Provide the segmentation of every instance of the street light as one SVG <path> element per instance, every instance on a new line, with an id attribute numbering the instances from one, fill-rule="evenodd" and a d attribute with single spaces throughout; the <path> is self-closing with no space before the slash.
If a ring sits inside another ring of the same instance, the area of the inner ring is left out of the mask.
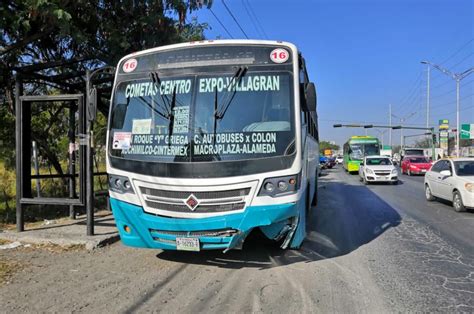
<path id="1" fill-rule="evenodd" d="M 427 64 L 433 67 L 452 78 L 452 79 L 456 81 L 456 138 L 456 156 L 459 157 L 460 153 L 460 124 L 459 126 L 460 120 L 459 116 L 460 108 L 460 82 L 466 77 L 474 71 L 474 67 L 471 68 L 463 72 L 459 73 L 455 73 L 448 70 L 438 65 L 432 63 L 428 61 L 424 61 L 421 63 Z"/>
<path id="2" fill-rule="evenodd" d="M 427 69 L 427 90 L 426 109 L 426 126 L 428 129 L 429 125 L 429 116 L 430 98 L 430 71 L 431 67 L 429 62 L 427 61 L 421 61 L 422 64 L 426 64 L 428 66 Z"/>
<path id="3" fill-rule="evenodd" d="M 405 121 L 417 113 L 415 112 L 412 113 L 407 115 L 403 117 L 400 117 L 396 115 L 392 114 L 392 116 L 400 120 L 400 123 L 404 123 Z M 403 145 L 403 129 L 401 126 L 400 128 L 396 128 L 402 130 L 401 131 L 400 136 L 400 146 L 402 149 Z M 395 129 L 395 128 L 391 128 L 394 129 Z"/>
<path id="4" fill-rule="evenodd" d="M 383 148 L 384 145 L 384 134 L 389 130 L 380 131 L 382 130 L 376 129 L 374 130 L 376 131 L 380 134 L 381 138 L 381 144 Z"/>

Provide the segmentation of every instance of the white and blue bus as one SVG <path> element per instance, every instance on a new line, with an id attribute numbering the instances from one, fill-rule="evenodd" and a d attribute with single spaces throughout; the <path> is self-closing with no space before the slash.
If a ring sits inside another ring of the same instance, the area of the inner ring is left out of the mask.
<path id="1" fill-rule="evenodd" d="M 107 141 L 107 167 L 111 205 L 122 242 L 128 246 L 172 250 L 239 249 L 247 235 L 255 228 L 259 228 L 268 238 L 280 241 L 282 248 L 299 248 L 305 238 L 307 218 L 312 205 L 316 202 L 319 153 L 315 86 L 309 81 L 304 59 L 293 44 L 278 41 L 242 40 L 223 40 L 186 43 L 160 47 L 131 54 L 120 60 L 116 72 L 109 117 Z"/>

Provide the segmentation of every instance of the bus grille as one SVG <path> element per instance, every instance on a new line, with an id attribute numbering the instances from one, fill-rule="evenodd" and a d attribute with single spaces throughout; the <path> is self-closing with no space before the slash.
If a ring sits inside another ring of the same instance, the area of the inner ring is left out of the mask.
<path id="1" fill-rule="evenodd" d="M 153 187 L 147 183 L 138 182 L 138 189 L 142 198 L 145 212 L 165 217 L 190 218 L 194 217 L 198 218 L 216 216 L 236 211 L 236 212 L 243 211 L 250 201 L 258 182 L 253 182 L 243 183 L 226 186 L 206 187 L 201 187 L 183 186 L 179 188 L 172 186 L 166 186 L 157 184 Z"/>
<path id="2" fill-rule="evenodd" d="M 227 204 L 205 205 L 201 205 L 197 207 L 194 211 L 196 213 L 223 212 L 243 209 L 245 206 L 245 202 L 240 202 L 236 203 Z M 189 213 L 190 209 L 185 205 L 172 204 L 152 201 L 146 201 L 146 205 L 152 208 L 176 212 Z"/>
<path id="3" fill-rule="evenodd" d="M 246 196 L 250 193 L 250 188 L 238 189 L 232 190 L 216 191 L 194 192 L 189 192 L 177 191 L 154 189 L 145 187 L 141 187 L 141 192 L 145 195 L 167 198 L 178 199 L 185 199 L 191 194 L 192 194 L 199 199 L 218 199 L 222 198 L 239 197 Z"/>

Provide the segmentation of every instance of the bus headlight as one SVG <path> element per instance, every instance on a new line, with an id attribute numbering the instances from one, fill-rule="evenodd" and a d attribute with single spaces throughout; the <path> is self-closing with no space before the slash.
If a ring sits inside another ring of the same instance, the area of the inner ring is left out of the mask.
<path id="1" fill-rule="evenodd" d="M 264 188 L 267 192 L 271 193 L 273 192 L 275 187 L 273 183 L 272 182 L 268 182 L 264 184 Z"/>
<path id="2" fill-rule="evenodd" d="M 288 188 L 288 183 L 285 181 L 279 181 L 278 184 L 278 188 L 281 192 L 285 192 Z"/>
<path id="3" fill-rule="evenodd" d="M 113 175 L 109 175 L 109 189 L 112 191 L 120 193 L 128 193 L 135 194 L 129 178 L 123 176 Z"/>
<path id="4" fill-rule="evenodd" d="M 284 194 L 291 194 L 297 191 L 299 187 L 299 175 L 294 175 L 290 176 L 270 178 L 265 179 L 263 184 L 258 195 L 259 196 L 272 196 L 270 197 L 278 196 Z"/>

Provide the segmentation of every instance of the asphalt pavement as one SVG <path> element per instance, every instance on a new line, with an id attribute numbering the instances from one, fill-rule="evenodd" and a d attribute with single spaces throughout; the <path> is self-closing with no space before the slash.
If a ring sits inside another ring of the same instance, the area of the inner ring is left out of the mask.
<path id="1" fill-rule="evenodd" d="M 21 269 L 10 277 L 7 284 L 0 285 L 0 308 L 6 312 L 46 311 L 51 312 L 115 312 L 152 311 L 172 313 L 273 312 L 278 313 L 337 312 L 474 312 L 474 248 L 472 244 L 474 213 L 455 213 L 449 203 L 429 203 L 424 200 L 422 177 L 401 176 L 401 185 L 362 185 L 356 175 L 350 175 L 337 168 L 328 170 L 320 177 L 319 204 L 312 209 L 308 236 L 300 250 L 282 251 L 274 244 L 255 233 L 245 242 L 243 250 L 224 253 L 218 251 L 191 253 L 126 248 L 119 243 L 90 252 L 80 251 L 52 253 L 46 250 L 20 248 L 0 251 L 0 259 L 21 264 Z"/>

